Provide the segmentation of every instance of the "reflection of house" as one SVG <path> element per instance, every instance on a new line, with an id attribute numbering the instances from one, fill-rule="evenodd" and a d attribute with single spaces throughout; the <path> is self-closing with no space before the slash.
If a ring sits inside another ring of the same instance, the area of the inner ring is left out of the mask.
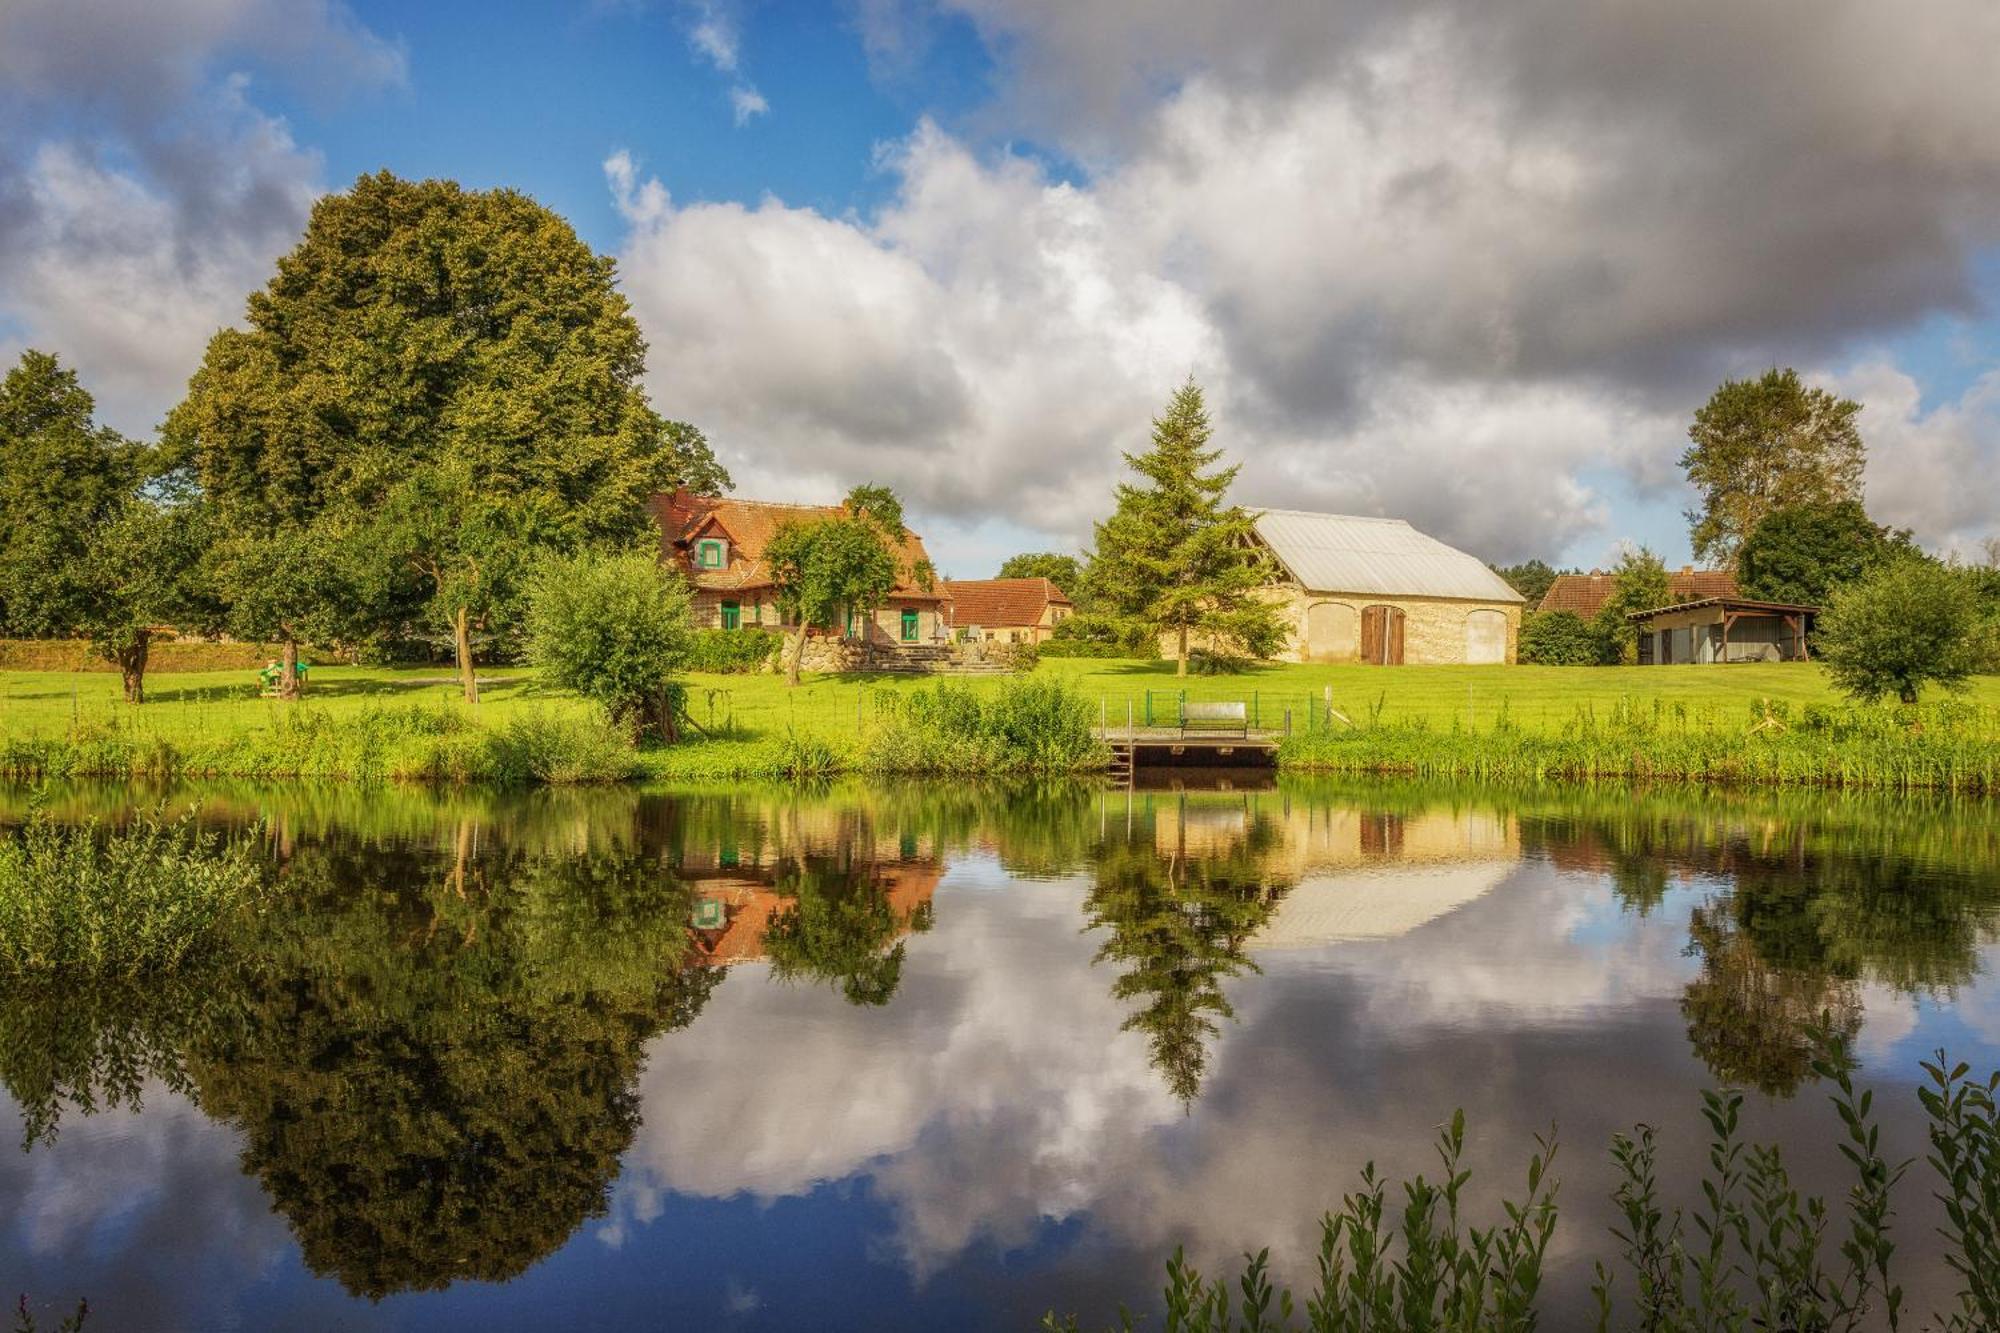
<path id="1" fill-rule="evenodd" d="M 1818 607 L 1757 601 L 1732 597 L 1713 597 L 1637 612 L 1628 617 L 1638 628 L 1638 659 L 1641 664 L 1702 664 L 1755 661 L 1801 661 L 1809 659 L 1808 641 Z"/>
<path id="2" fill-rule="evenodd" d="M 1504 663 L 1514 661 L 1523 598 L 1480 560 L 1421 533 L 1402 520 L 1267 510 L 1256 513 L 1254 534 L 1279 565 L 1280 581 L 1271 589 L 1289 627 L 1289 643 L 1278 656 L 1293 661 L 1395 664 Z"/>
<path id="3" fill-rule="evenodd" d="M 813 522 L 841 516 L 841 508 L 695 496 L 685 490 L 654 496 L 649 506 L 661 530 L 662 558 L 684 572 L 694 588 L 693 605 L 698 624 L 727 629 L 781 625 L 774 586 L 763 556 L 772 536 L 785 524 Z M 931 564 L 920 537 L 906 529 L 897 557 L 899 581 L 887 600 L 870 618 L 851 617 L 842 630 L 848 635 L 882 646 L 923 645 L 940 637 L 946 597 L 941 587 L 930 584 Z"/>
<path id="4" fill-rule="evenodd" d="M 717 867 L 706 871 L 683 868 L 683 875 L 694 887 L 697 904 L 696 918 L 689 931 L 698 961 L 721 966 L 763 958 L 765 935 L 774 917 L 794 905 L 796 896 L 777 890 L 778 867 Z M 899 933 L 906 931 L 913 915 L 930 902 L 944 869 L 937 861 L 876 862 L 858 869 L 868 885 L 882 894 L 900 924 Z M 711 927 L 702 917 L 705 904 L 721 922 Z"/>
<path id="5" fill-rule="evenodd" d="M 1616 576 L 1599 570 L 1586 574 L 1563 574 L 1556 577 L 1535 610 L 1542 611 L 1568 611 L 1586 620 L 1595 617 L 1615 589 Z M 1676 603 L 1700 600 L 1712 597 L 1733 597 L 1738 592 L 1733 575 L 1727 570 L 1700 570 L 1685 567 L 1667 575 L 1670 597 Z"/>
<path id="6" fill-rule="evenodd" d="M 1070 599 L 1046 577 L 979 580 L 952 580 L 943 585 L 950 599 L 949 618 L 953 629 L 988 642 L 1037 643 L 1047 640 L 1055 625 L 1075 611 Z"/>

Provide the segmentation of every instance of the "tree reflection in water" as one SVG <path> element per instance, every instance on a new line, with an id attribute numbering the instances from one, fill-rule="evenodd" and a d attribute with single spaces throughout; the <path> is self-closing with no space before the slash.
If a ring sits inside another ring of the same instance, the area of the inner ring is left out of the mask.
<path id="1" fill-rule="evenodd" d="M 1864 987 L 1936 996 L 1967 982 L 2000 917 L 2000 821 L 1977 807 L 1746 794 L 1447 791 L 1379 784 L 1288 785 L 1281 793 L 1113 795 L 1077 786 L 481 797 L 459 793 L 206 792 L 209 819 L 268 819 L 284 907 L 253 923 L 230 965 L 176 978 L 87 990 L 12 980 L 0 986 L 0 1078 L 21 1107 L 28 1145 L 54 1139 L 63 1113 L 135 1105 L 149 1085 L 181 1091 L 244 1134 L 243 1164 L 290 1222 L 309 1266 L 367 1297 L 520 1274 L 600 1211 L 637 1124 L 636 1087 L 647 1041 L 692 1024 L 732 964 L 764 960 L 778 979 L 826 983 L 860 1006 L 894 1004 L 947 861 L 974 848 L 994 854 L 1011 879 L 1083 876 L 1083 925 L 1099 933 L 1096 960 L 1168 1089 L 1190 1107 L 1210 1077 L 1237 987 L 1295 908 L 1351 904 L 1364 894 L 1342 875 L 1406 863 L 1410 878 L 1374 877 L 1376 904 L 1433 880 L 1431 864 L 1477 862 L 1489 886 L 1523 853 L 1596 875 L 1633 914 L 1689 911 L 1689 952 L 1700 964 L 1680 1000 L 1691 1046 L 1718 1078 L 1785 1096 L 1808 1077 L 1806 1027 L 1828 1011 L 1850 1035 L 1861 1028 Z M 75 791 L 50 798 L 79 817 L 109 812 Z M 1433 919 L 1414 910 L 1395 931 Z"/>

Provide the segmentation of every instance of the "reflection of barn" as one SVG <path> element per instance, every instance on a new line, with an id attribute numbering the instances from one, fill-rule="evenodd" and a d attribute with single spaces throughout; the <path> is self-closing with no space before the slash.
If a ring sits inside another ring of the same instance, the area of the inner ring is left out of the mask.
<path id="1" fill-rule="evenodd" d="M 1518 826 L 1512 815 L 1477 809 L 1433 809 L 1411 814 L 1329 807 L 1275 793 L 1138 794 L 1109 804 L 1105 818 L 1151 818 L 1154 847 L 1164 856 L 1198 863 L 1252 854 L 1268 883 L 1288 886 L 1275 893 L 1273 914 L 1248 942 L 1252 950 L 1315 947 L 1333 942 L 1398 936 L 1476 899 L 1502 882 L 1522 855 Z"/>

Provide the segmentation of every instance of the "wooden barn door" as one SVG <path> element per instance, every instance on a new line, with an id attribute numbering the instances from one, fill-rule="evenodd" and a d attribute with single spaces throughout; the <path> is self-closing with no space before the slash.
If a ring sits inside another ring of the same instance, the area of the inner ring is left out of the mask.
<path id="1" fill-rule="evenodd" d="M 1403 663 L 1405 614 L 1400 608 L 1374 604 L 1363 609 L 1361 621 L 1361 659 L 1364 663 L 1394 665 Z"/>

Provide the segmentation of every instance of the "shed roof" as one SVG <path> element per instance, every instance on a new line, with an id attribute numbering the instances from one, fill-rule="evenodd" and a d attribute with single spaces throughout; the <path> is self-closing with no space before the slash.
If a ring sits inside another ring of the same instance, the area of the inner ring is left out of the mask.
<path id="1" fill-rule="evenodd" d="M 1638 622 L 1667 614 L 1713 607 L 1726 611 L 1737 611 L 1778 615 L 1793 614 L 1818 614 L 1822 608 L 1814 606 L 1763 601 L 1732 596 L 1715 596 L 1682 601 L 1641 611 L 1628 613 L 1627 620 Z"/>
<path id="2" fill-rule="evenodd" d="M 1522 596 L 1477 558 L 1426 535 L 1403 520 L 1269 509 L 1254 511 L 1256 532 L 1299 584 L 1312 591 L 1431 597 L 1521 603 Z"/>
<path id="3" fill-rule="evenodd" d="M 1505 881 L 1513 869 L 1512 861 L 1495 860 L 1442 866 L 1382 866 L 1348 873 L 1309 876 L 1284 895 L 1271 915 L 1247 943 L 1250 950 L 1313 949 L 1344 942 L 1394 939 L 1479 899 Z"/>
<path id="4" fill-rule="evenodd" d="M 1037 577 L 981 580 L 947 580 L 943 586 L 953 605 L 953 624 L 986 628 L 1038 626 L 1049 604 L 1068 607 L 1071 601 L 1049 579 Z"/>
<path id="5" fill-rule="evenodd" d="M 1593 571 L 1587 574 L 1561 574 L 1553 581 L 1536 609 L 1542 611 L 1569 611 L 1585 619 L 1594 617 L 1615 589 L 1616 575 L 1602 571 Z M 1685 568 L 1668 573 L 1669 594 L 1677 601 L 1691 601 L 1705 598 L 1735 596 L 1737 588 L 1733 574 L 1726 570 L 1700 570 Z"/>

